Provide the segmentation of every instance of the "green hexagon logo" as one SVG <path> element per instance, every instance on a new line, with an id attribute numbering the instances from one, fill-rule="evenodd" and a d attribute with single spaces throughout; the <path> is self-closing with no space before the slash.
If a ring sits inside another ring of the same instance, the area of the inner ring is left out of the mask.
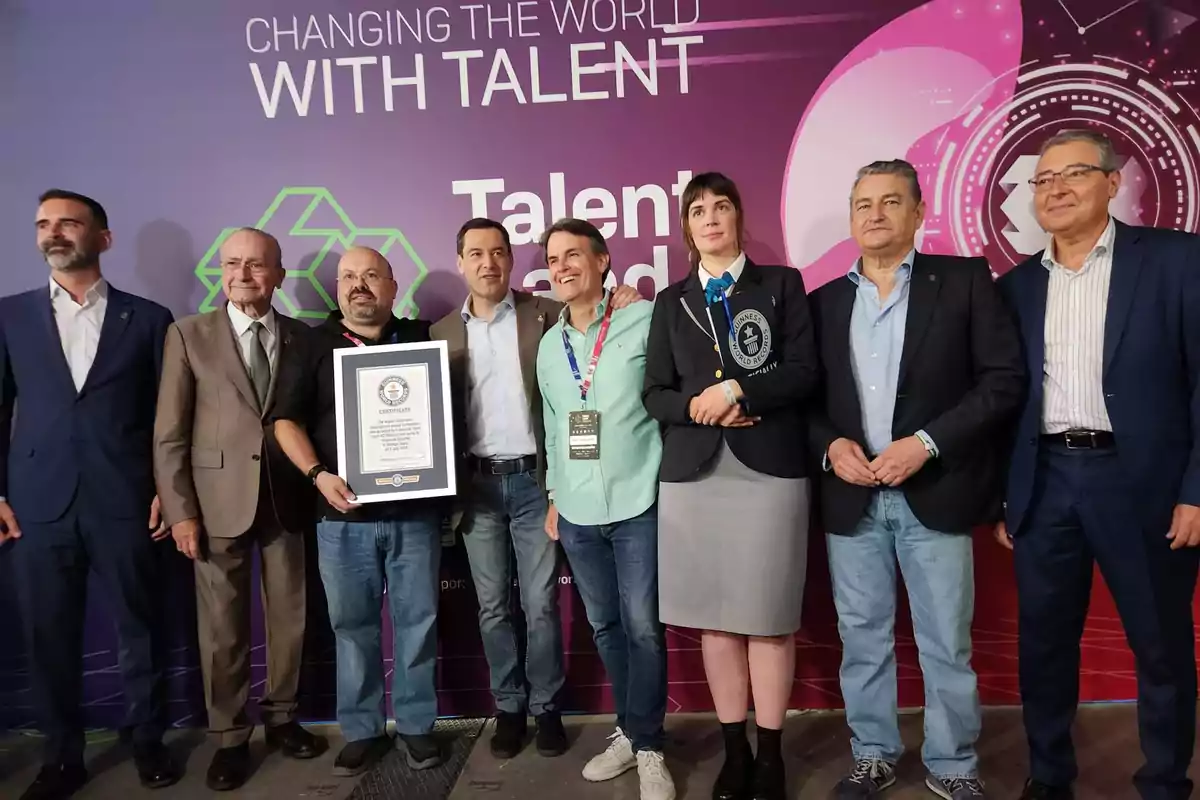
<path id="1" fill-rule="evenodd" d="M 341 251 L 353 245 L 371 246 L 390 259 L 403 291 L 398 295 L 394 311 L 398 316 L 414 318 L 420 313 L 414 295 L 428 273 L 427 268 L 402 231 L 396 228 L 360 228 L 355 225 L 329 190 L 323 187 L 284 187 L 253 227 L 270 231 L 284 243 L 285 281 L 277 294 L 290 316 L 302 319 L 323 319 L 338 305 L 321 284 L 321 275 L 324 268 L 332 270 Z M 220 308 L 222 271 L 218 259 L 219 248 L 237 227 L 223 229 L 195 267 L 195 274 L 206 289 L 206 295 L 197 310 L 203 314 Z M 289 238 L 310 243 L 314 250 L 297 261 L 290 254 L 292 243 L 283 240 Z M 411 279 L 405 290 L 402 282 L 410 275 Z M 287 227 L 289 217 L 295 220 Z"/>

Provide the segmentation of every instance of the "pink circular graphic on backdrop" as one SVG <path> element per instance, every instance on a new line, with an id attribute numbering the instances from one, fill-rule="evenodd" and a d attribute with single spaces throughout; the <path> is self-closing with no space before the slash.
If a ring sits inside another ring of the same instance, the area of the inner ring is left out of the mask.
<path id="1" fill-rule="evenodd" d="M 1200 118 L 1187 99 L 1143 67 L 1109 56 L 1021 60 L 1021 9 L 1016 1 L 965 6 L 960 2 L 935 0 L 889 23 L 855 48 L 821 86 L 799 124 L 786 170 L 781 208 L 789 263 L 803 269 L 810 289 L 844 273 L 859 254 L 848 229 L 848 198 L 856 169 L 876 159 L 906 158 L 918 169 L 928 214 L 917 244 L 924 251 L 986 256 L 998 274 L 1042 249 L 1047 238 L 1034 218 L 1030 185 L 1040 143 L 1063 127 L 1091 127 L 1109 135 L 1123 159 L 1123 186 L 1111 209 L 1124 222 L 1195 230 L 1200 222 L 1200 166 L 1197 162 Z"/>

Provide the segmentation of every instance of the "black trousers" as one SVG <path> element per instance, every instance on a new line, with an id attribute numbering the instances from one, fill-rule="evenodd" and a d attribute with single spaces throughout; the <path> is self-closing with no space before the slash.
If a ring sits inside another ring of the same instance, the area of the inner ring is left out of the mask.
<path id="1" fill-rule="evenodd" d="M 105 590 L 107 605 L 114 617 L 119 648 L 116 661 L 121 675 L 127 711 L 125 724 L 131 731 L 135 746 L 160 741 L 165 727 L 163 696 L 164 666 L 159 637 L 159 625 L 164 599 L 160 590 L 166 545 L 151 541 L 147 517 L 139 519 L 105 519 L 92 512 L 77 498 L 64 516 L 53 523 L 29 523 L 17 518 L 23 532 L 13 549 L 35 715 L 45 739 L 43 758 L 46 764 L 82 764 L 85 744 L 82 708 L 83 636 L 89 570 L 95 572 Z"/>
<path id="2" fill-rule="evenodd" d="M 1070 732 L 1079 697 L 1080 644 L 1087 614 L 1095 562 L 1114 598 L 1137 668 L 1139 733 L 1145 762 L 1133 778 L 1139 794 L 1146 800 L 1174 800 L 1190 797 L 1192 784 L 1187 775 L 1195 739 L 1197 684 L 1192 602 L 1200 557 L 1194 549 L 1169 550 L 1170 518 L 1150 523 L 1126 481 L 1114 451 L 1067 450 L 1064 446 L 1044 444 L 1040 452 L 1034 494 L 1026 522 L 1013 540 L 1018 591 L 1020 683 L 1033 779 L 1052 785 L 1070 784 L 1078 771 Z"/>

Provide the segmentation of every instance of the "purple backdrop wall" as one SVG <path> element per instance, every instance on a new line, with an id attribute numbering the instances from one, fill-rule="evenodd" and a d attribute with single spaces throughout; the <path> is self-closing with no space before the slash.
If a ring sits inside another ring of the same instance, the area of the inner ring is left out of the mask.
<path id="1" fill-rule="evenodd" d="M 685 272 L 674 200 L 690 173 L 719 168 L 739 181 L 745 198 L 751 255 L 803 269 L 809 289 L 836 277 L 851 261 L 844 202 L 855 167 L 872 159 L 906 156 L 920 168 L 931 208 L 921 247 L 938 252 L 986 253 L 998 274 L 1042 246 L 1026 187 L 1038 138 L 1065 124 L 1097 126 L 1113 135 L 1128 163 L 1116 212 L 1124 221 L 1197 229 L 1199 0 L 538 0 L 460 4 L 253 0 L 236 4 L 0 0 L 0 150 L 6 158 L 0 198 L 1 293 L 22 290 L 46 280 L 31 227 L 36 193 L 56 184 L 94 195 L 108 206 L 117 241 L 103 267 L 113 284 L 164 302 L 179 316 L 220 304 L 213 254 L 228 228 L 258 223 L 281 237 L 289 273 L 279 310 L 313 320 L 325 313 L 335 257 L 352 241 L 386 250 L 406 291 L 396 312 L 434 319 L 461 302 L 464 290 L 454 267 L 453 233 L 463 219 L 481 212 L 503 219 L 518 241 L 516 280 L 533 289 L 547 290 L 531 241 L 551 219 L 569 213 L 606 223 L 618 279 L 651 295 Z M 490 708 L 467 567 L 458 544 L 445 558 L 439 678 L 445 714 L 487 713 Z M 975 661 L 986 701 L 1015 702 L 1015 612 L 1009 562 L 980 541 Z M 820 539 L 815 537 L 795 705 L 836 706 L 838 649 Z M 189 569 L 173 558 L 171 712 L 178 724 L 203 724 Z M 1085 694 L 1095 699 L 1132 697 L 1133 676 L 1110 602 L 1099 585 L 1086 641 Z M 32 722 L 9 560 L 0 551 L 0 727 L 26 727 Z M 98 590 L 89 606 L 85 684 L 91 722 L 111 725 L 121 710 L 115 635 Z M 564 576 L 571 709 L 607 708 L 604 681 L 578 601 Z M 688 631 L 671 631 L 671 711 L 709 707 L 696 637 Z M 304 684 L 308 716 L 331 717 L 333 657 L 317 591 Z M 919 703 L 920 682 L 909 634 L 900 624 L 902 700 Z"/>

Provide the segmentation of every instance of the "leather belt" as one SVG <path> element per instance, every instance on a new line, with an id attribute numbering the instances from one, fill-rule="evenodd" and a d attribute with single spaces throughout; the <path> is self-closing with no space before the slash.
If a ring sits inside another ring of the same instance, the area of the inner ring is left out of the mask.
<path id="1" fill-rule="evenodd" d="M 1070 430 L 1063 433 L 1042 435 L 1042 441 L 1066 447 L 1071 450 L 1097 450 L 1114 448 L 1116 443 L 1113 433 L 1108 431 L 1082 430 Z"/>
<path id="2" fill-rule="evenodd" d="M 470 471 L 489 476 L 501 476 L 536 471 L 538 465 L 536 456 L 531 455 L 513 459 L 501 459 L 470 457 L 469 462 Z"/>

